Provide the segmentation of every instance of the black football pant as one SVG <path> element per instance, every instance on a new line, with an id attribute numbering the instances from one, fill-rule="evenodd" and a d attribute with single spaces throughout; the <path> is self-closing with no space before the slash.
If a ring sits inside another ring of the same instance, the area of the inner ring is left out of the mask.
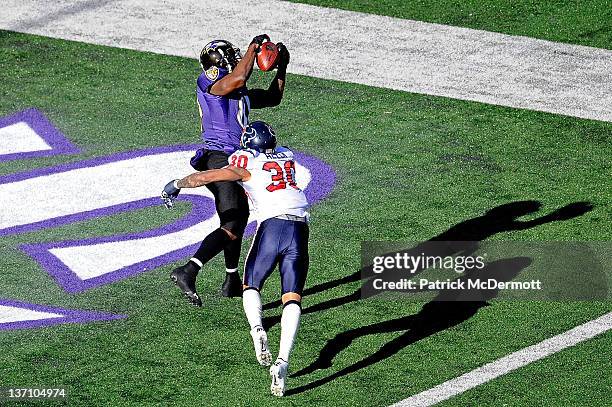
<path id="1" fill-rule="evenodd" d="M 229 181 L 223 181 L 207 184 L 206 186 L 214 196 L 216 209 L 220 222 L 221 227 L 229 231 L 238 238 L 228 242 L 224 249 L 224 253 L 226 268 L 231 269 L 238 267 L 240 253 L 241 249 L 242 237 L 248 221 L 249 211 L 248 199 L 243 189 L 237 182 Z M 199 149 L 191 160 L 192 167 L 198 171 L 223 168 L 228 165 L 228 159 L 229 155 L 222 151 Z"/>

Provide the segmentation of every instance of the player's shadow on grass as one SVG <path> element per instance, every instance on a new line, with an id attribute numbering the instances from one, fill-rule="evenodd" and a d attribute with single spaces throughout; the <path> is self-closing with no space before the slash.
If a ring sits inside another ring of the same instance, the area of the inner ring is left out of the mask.
<path id="1" fill-rule="evenodd" d="M 288 391 L 288 395 L 295 394 L 311 389 L 390 357 L 403 348 L 421 339 L 459 324 L 470 318 L 491 299 L 497 295 L 496 291 L 484 292 L 479 300 L 462 302 L 453 301 L 452 295 L 458 295 L 456 291 L 440 291 L 438 296 L 432 301 L 426 304 L 418 314 L 412 315 L 349 330 L 338 335 L 329 341 L 320 352 L 319 357 L 310 365 L 293 375 L 297 377 L 322 369 L 331 367 L 335 356 L 350 345 L 354 339 L 370 334 L 406 331 L 397 338 L 385 344 L 375 353 L 331 375 L 308 384 Z M 423 253 L 443 256 L 454 255 L 468 255 L 476 251 L 480 241 L 498 233 L 516 230 L 523 230 L 551 222 L 567 220 L 580 216 L 592 210 L 592 204 L 585 202 L 578 202 L 567 205 L 548 214 L 531 220 L 523 221 L 519 218 L 538 211 L 542 205 L 536 201 L 518 201 L 493 208 L 481 216 L 464 221 L 414 248 L 399 253 L 406 252 L 415 255 Z M 486 271 L 488 277 L 495 275 L 499 282 L 512 280 L 519 272 L 531 263 L 531 258 L 519 257 L 489 263 L 479 274 Z M 310 295 L 353 282 L 370 280 L 374 275 L 370 266 L 348 276 L 311 287 L 304 291 L 304 295 Z M 358 289 L 351 294 L 319 303 L 304 309 L 303 314 L 326 310 L 372 295 Z M 281 317 L 275 316 L 264 320 L 266 329 L 278 323 Z M 279 301 L 264 305 L 265 310 L 279 306 Z M 459 278 L 474 277 L 472 271 Z M 441 245 L 432 242 L 450 242 Z"/>
<path id="2" fill-rule="evenodd" d="M 404 252 L 417 255 L 424 253 L 443 256 L 456 255 L 467 255 L 474 252 L 478 246 L 478 242 L 498 233 L 528 229 L 551 222 L 567 220 L 580 216 L 592 210 L 592 205 L 587 202 L 577 202 L 567 205 L 548 214 L 531 220 L 524 221 L 517 219 L 540 210 L 541 203 L 537 201 L 518 201 L 498 206 L 489 210 L 484 215 L 463 221 L 453 226 L 446 231 L 415 247 Z M 321 292 L 346 284 L 372 278 L 374 274 L 370 266 L 344 277 L 313 286 L 304 290 L 303 295 L 307 296 Z M 364 298 L 362 290 L 358 289 L 352 293 L 341 297 L 328 300 L 305 308 L 301 313 L 306 314 L 334 308 Z M 264 318 L 264 326 L 266 330 L 280 322 L 280 315 Z M 281 304 L 280 300 L 264 304 L 263 309 L 278 308 Z M 437 243 L 429 242 L 453 242 L 444 247 Z M 412 276 L 418 274 L 418 269 Z"/>
<path id="3" fill-rule="evenodd" d="M 363 359 L 331 375 L 302 386 L 288 390 L 287 395 L 295 394 L 318 387 L 343 376 L 354 372 L 392 356 L 407 346 L 432 335 L 457 325 L 467 320 L 476 314 L 480 308 L 489 305 L 487 301 L 497 296 L 498 290 L 463 291 L 453 290 L 441 290 L 433 300 L 425 304 L 419 313 L 382 322 L 376 323 L 342 332 L 329 341 L 320 352 L 318 358 L 308 366 L 291 376 L 298 377 L 314 372 L 319 369 L 325 369 L 331 367 L 334 358 L 341 352 L 350 346 L 354 340 L 367 335 L 404 331 L 400 336 L 386 343 L 377 351 Z M 525 268 L 531 264 L 531 259 L 526 257 L 516 257 L 496 261 L 489 264 L 481 270 L 474 272 L 467 273 L 456 279 L 465 281 L 483 276 L 501 281 L 509 281 L 513 279 Z M 465 295 L 471 301 L 463 301 L 461 295 Z M 480 300 L 474 301 L 475 296 Z"/>

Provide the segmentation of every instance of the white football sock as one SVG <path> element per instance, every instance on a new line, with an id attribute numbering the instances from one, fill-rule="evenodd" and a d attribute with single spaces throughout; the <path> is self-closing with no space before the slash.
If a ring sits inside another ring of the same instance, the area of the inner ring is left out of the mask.
<path id="1" fill-rule="evenodd" d="M 281 337 L 278 357 L 288 362 L 289 360 L 289 355 L 293 347 L 295 338 L 299 327 L 301 312 L 300 306 L 296 303 L 290 303 L 284 307 L 281 319 Z"/>
<path id="2" fill-rule="evenodd" d="M 237 272 L 238 268 L 234 268 L 232 269 L 226 268 L 226 273 L 233 273 Z"/>
<path id="3" fill-rule="evenodd" d="M 251 328 L 252 329 L 258 326 L 262 326 L 262 305 L 260 293 L 254 289 L 248 289 L 243 292 L 243 308 Z"/>

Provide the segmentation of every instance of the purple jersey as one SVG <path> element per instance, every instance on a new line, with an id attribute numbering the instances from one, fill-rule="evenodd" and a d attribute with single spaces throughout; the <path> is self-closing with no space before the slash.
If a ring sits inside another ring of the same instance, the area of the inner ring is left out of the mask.
<path id="1" fill-rule="evenodd" d="M 239 149 L 240 138 L 244 127 L 248 124 L 248 117 L 250 105 L 246 87 L 241 88 L 229 95 L 219 96 L 209 93 L 209 88 L 218 78 L 223 77 L 223 69 L 214 67 L 200 74 L 197 81 L 197 101 L 200 109 L 202 137 L 205 143 L 205 147 L 210 150 L 216 150 L 231 154 Z"/>

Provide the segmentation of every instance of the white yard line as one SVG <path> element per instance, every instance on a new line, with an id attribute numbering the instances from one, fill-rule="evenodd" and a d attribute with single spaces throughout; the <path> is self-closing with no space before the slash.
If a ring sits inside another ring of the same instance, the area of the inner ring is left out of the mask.
<path id="1" fill-rule="evenodd" d="M 431 406 L 524 366 L 599 335 L 612 329 L 612 311 L 600 317 L 585 323 L 570 330 L 508 355 L 493 362 L 484 365 L 472 371 L 396 403 L 392 407 L 420 407 Z"/>
<path id="2" fill-rule="evenodd" d="M 214 38 L 227 38 L 243 48 L 253 35 L 267 31 L 275 41 L 284 41 L 293 54 L 289 72 L 328 79 L 332 79 L 406 91 L 542 111 L 612 122 L 612 51 L 468 29 L 272 0 L 221 1 L 187 0 L 173 2 L 165 0 L 59 0 L 44 2 L 36 0 L 4 0 L 0 17 L 0 28 L 85 42 L 194 58 L 205 43 Z"/>

